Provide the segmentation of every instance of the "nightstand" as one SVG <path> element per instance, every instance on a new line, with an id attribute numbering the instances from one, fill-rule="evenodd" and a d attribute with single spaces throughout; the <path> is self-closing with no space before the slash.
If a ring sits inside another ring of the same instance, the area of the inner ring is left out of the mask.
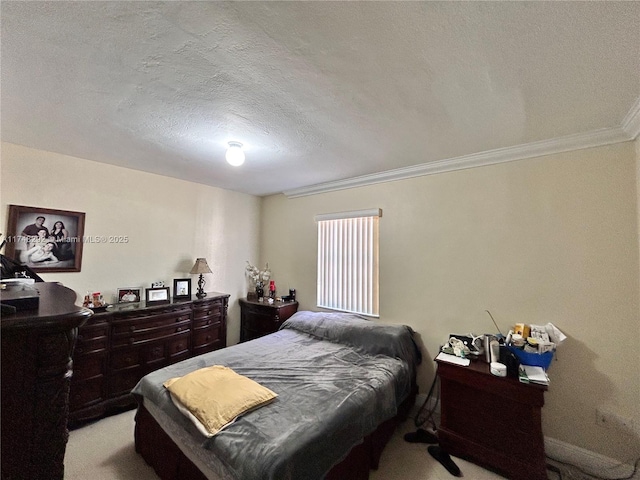
<path id="1" fill-rule="evenodd" d="M 543 435 L 541 424 L 541 410 L 544 404 L 544 393 L 548 387 L 521 383 L 516 378 L 498 377 L 491 374 L 489 365 L 480 361 L 472 362 L 467 368 L 442 361 L 437 361 L 437 374 L 440 379 L 441 405 L 441 422 L 437 432 L 441 448 L 449 454 L 468 459 L 478 464 L 501 473 L 512 479 L 547 480 Z"/>
<path id="2" fill-rule="evenodd" d="M 242 342 L 254 339 L 277 331 L 282 323 L 294 314 L 298 308 L 298 302 L 276 302 L 269 304 L 266 299 L 262 302 L 243 299 L 239 299 L 241 310 L 241 334 L 240 341 Z"/>

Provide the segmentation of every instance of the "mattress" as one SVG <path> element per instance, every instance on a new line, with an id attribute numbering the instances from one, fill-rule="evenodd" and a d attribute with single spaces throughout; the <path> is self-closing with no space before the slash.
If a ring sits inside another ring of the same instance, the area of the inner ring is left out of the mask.
<path id="1" fill-rule="evenodd" d="M 143 397 L 145 406 L 185 454 L 210 478 L 253 480 L 319 479 L 344 458 L 351 448 L 359 443 L 381 423 L 395 416 L 402 401 L 410 395 L 415 377 L 415 371 L 420 359 L 410 327 L 395 325 L 381 325 L 347 314 L 308 312 L 298 312 L 283 324 L 279 331 L 261 338 L 195 357 L 148 374 L 138 384 L 132 392 Z M 225 365 L 276 392 L 278 396 L 273 402 L 243 416 L 212 438 L 205 438 L 187 418 L 176 409 L 162 384 L 166 380 L 210 365 Z"/>

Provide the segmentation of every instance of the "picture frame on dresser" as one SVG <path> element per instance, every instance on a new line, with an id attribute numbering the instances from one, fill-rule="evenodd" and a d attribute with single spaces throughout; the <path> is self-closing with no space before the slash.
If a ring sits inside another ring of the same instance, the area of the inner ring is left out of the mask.
<path id="1" fill-rule="evenodd" d="M 141 300 L 141 287 L 127 287 L 123 288 L 117 288 L 117 303 L 121 304 L 124 303 L 139 303 Z"/>
<path id="2" fill-rule="evenodd" d="M 6 241 L 5 255 L 19 264 L 28 266 L 35 272 L 81 272 L 83 244 L 85 240 L 84 233 L 85 213 L 80 212 L 47 208 L 16 205 L 9 205 L 9 210 Z M 91 237 L 92 241 L 101 242 L 104 237 Z"/>
<path id="3" fill-rule="evenodd" d="M 179 300 L 184 300 L 191 299 L 192 293 L 191 278 L 180 278 L 173 280 L 173 298 Z"/>
<path id="4" fill-rule="evenodd" d="M 170 303 L 170 296 L 169 287 L 157 287 L 155 288 L 145 288 L 145 300 L 147 305 L 153 304 Z"/>

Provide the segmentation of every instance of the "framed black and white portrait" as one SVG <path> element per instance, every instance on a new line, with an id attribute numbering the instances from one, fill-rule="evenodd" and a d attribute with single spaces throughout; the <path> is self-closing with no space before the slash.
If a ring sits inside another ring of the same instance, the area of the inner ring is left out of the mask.
<path id="1" fill-rule="evenodd" d="M 5 255 L 20 264 L 29 266 L 34 272 L 80 272 L 81 268 L 84 233 L 85 213 L 72 211 L 45 208 L 14 205 L 9 205 L 9 212 Z"/>

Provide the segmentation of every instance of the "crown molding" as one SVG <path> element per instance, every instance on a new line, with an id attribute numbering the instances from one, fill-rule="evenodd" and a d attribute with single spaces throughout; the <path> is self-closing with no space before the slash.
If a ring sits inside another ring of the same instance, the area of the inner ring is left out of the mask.
<path id="1" fill-rule="evenodd" d="M 624 132 L 628 135 L 630 140 L 635 140 L 640 134 L 640 95 L 636 100 L 636 101 L 623 120 L 622 124 L 622 128 Z"/>
<path id="2" fill-rule="evenodd" d="M 633 130 L 638 136 L 638 123 L 640 123 L 640 99 L 625 118 L 625 127 L 608 128 L 509 147 L 496 149 L 448 159 L 439 160 L 418 165 L 385 171 L 378 173 L 366 175 L 294 189 L 283 192 L 288 198 L 294 198 L 393 181 L 459 170 L 503 163 L 570 151 L 619 143 L 633 140 Z"/>

